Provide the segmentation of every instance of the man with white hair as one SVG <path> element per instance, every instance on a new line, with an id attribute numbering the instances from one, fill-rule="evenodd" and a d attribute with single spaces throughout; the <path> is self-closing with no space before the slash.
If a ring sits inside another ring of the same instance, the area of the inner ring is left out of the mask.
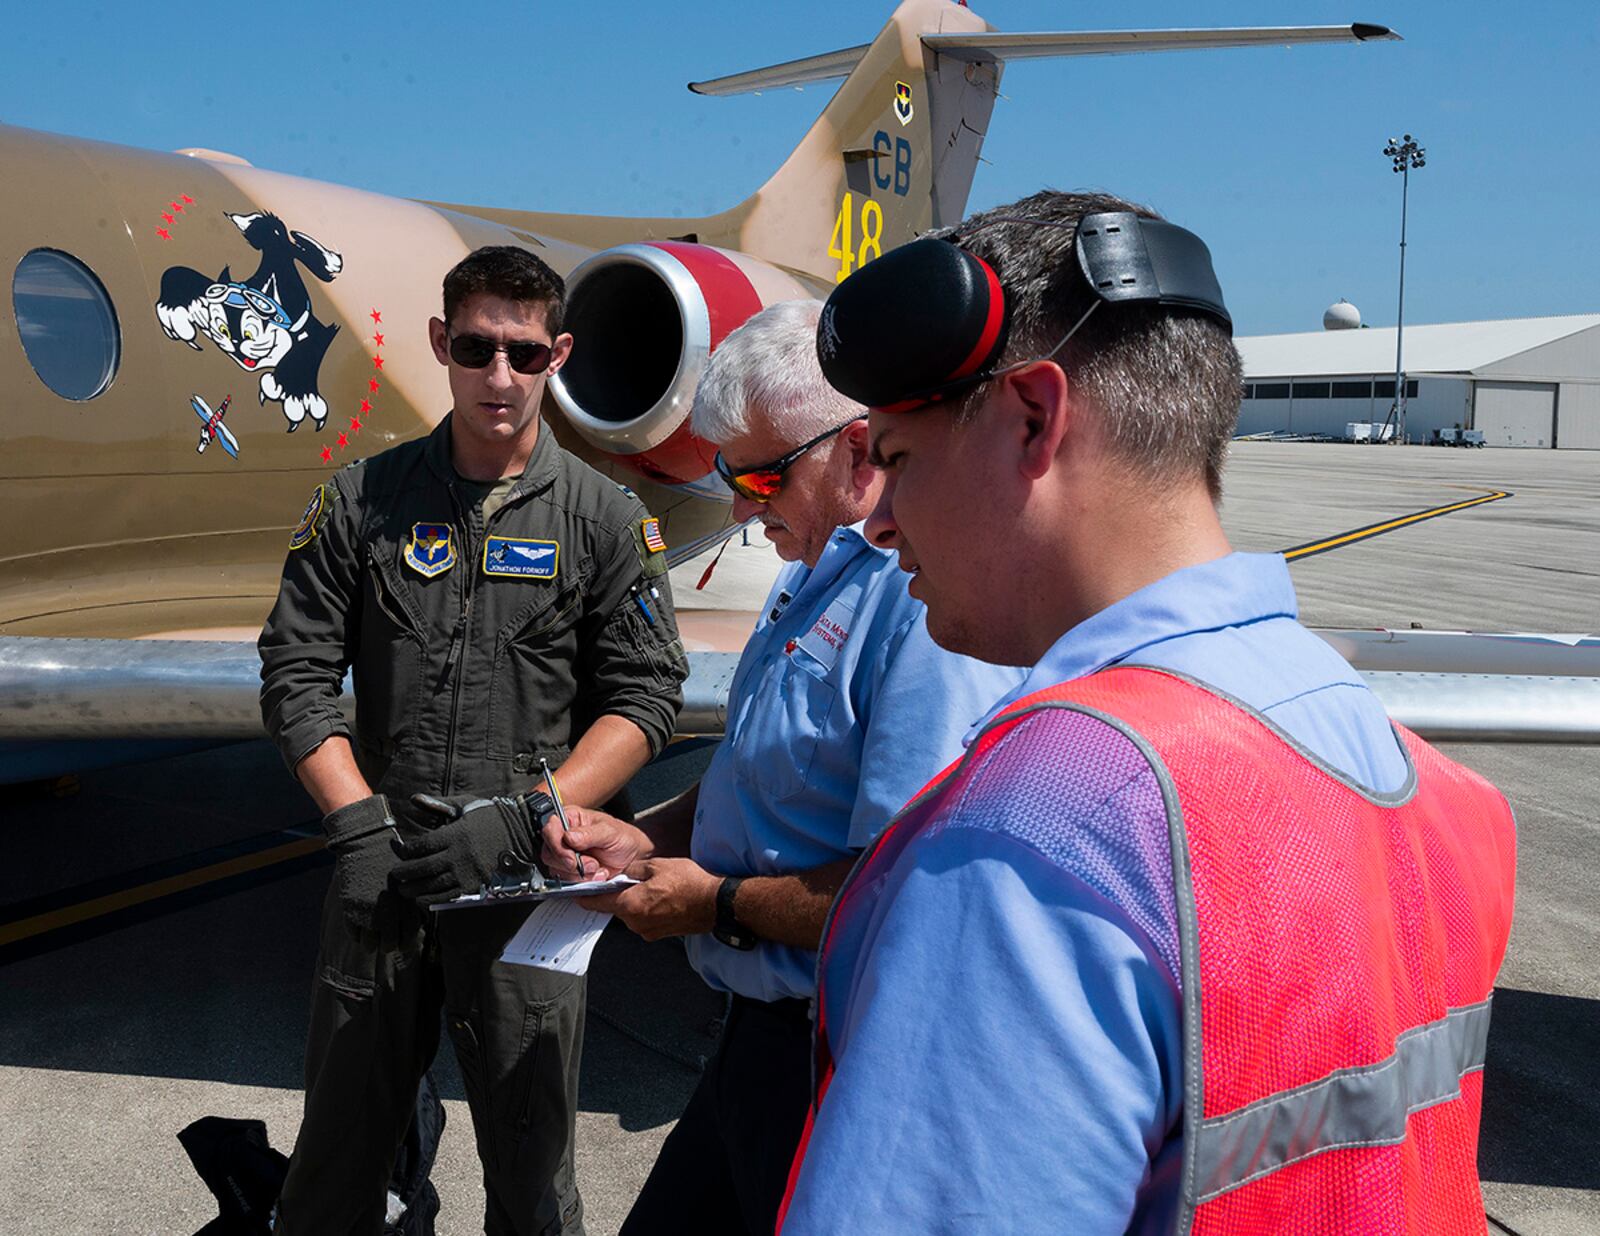
<path id="1" fill-rule="evenodd" d="M 642 883 L 584 904 L 613 912 L 646 939 L 685 935 L 689 960 L 712 987 L 733 994 L 732 1011 L 719 1049 L 665 1146 L 623 1230 L 626 1235 L 687 1230 L 703 1233 L 771 1233 L 806 1114 L 810 1082 L 810 1012 L 817 949 L 832 898 L 857 857 L 901 806 L 959 753 L 965 728 L 1021 681 L 1021 673 L 942 651 L 928 637 L 923 604 L 911 598 L 894 556 L 865 540 L 861 525 L 878 500 L 883 478 L 869 462 L 865 410 L 826 385 L 814 350 L 819 303 L 801 300 L 769 307 L 730 335 L 714 355 L 699 387 L 691 419 L 694 433 L 720 447 L 717 468 L 734 492 L 736 518 L 757 517 L 788 567 L 781 573 L 744 651 L 732 687 L 726 735 L 700 783 L 629 825 L 593 810 L 570 810 L 571 830 L 545 829 L 546 860 L 558 875 L 576 876 L 579 853 L 590 876 L 626 871 Z"/>

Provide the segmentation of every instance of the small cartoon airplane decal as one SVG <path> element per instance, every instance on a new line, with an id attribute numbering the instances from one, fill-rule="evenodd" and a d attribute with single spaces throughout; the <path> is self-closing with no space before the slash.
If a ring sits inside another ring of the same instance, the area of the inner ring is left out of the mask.
<path id="1" fill-rule="evenodd" d="M 197 395 L 191 395 L 192 408 L 203 423 L 196 451 L 203 454 L 211 441 L 220 441 L 223 448 L 234 459 L 238 458 L 238 443 L 231 431 L 222 422 L 231 401 L 231 394 L 226 396 L 214 413 L 204 399 Z"/>

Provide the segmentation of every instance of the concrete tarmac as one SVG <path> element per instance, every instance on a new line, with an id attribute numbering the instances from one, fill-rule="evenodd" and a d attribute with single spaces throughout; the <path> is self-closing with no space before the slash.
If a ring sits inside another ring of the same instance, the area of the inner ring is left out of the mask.
<path id="1" fill-rule="evenodd" d="M 217 1212 L 173 1134 L 204 1114 L 264 1119 L 274 1147 L 289 1150 L 299 1118 L 299 1078 L 318 910 L 329 868 L 316 853 L 248 871 L 250 858 L 315 831 L 314 810 L 264 742 L 83 775 L 75 793 L 55 798 L 45 786 L 0 791 L 0 1152 L 0 1233 L 193 1233 Z M 1234 449 L 1223 519 L 1240 549 L 1283 549 L 1497 489 L 1515 496 L 1302 558 L 1292 566 L 1305 620 L 1314 625 L 1577 632 L 1600 626 L 1600 455 L 1572 453 L 1243 443 Z M 1518 813 L 1520 847 L 1517 918 L 1492 1020 L 1480 1161 L 1491 1230 L 1553 1236 L 1600 1231 L 1600 1105 L 1594 1086 L 1600 1039 L 1600 920 L 1592 888 L 1600 866 L 1600 827 L 1593 812 L 1600 748 L 1457 745 L 1448 752 L 1501 785 Z M 579 1129 L 579 1175 L 591 1234 L 615 1233 L 714 1041 L 723 1004 L 695 979 L 674 942 L 647 945 L 613 926 L 593 962 Z M 433 1176 L 443 1198 L 440 1233 L 471 1232 L 481 1227 L 482 1195 L 468 1117 L 453 1061 L 445 1050 L 435 1071 L 450 1119 Z M 716 607 L 744 587 L 758 605 L 775 567 L 757 531 L 718 566 Z M 637 801 L 654 802 L 699 775 L 709 749 L 681 743 L 638 779 Z"/>

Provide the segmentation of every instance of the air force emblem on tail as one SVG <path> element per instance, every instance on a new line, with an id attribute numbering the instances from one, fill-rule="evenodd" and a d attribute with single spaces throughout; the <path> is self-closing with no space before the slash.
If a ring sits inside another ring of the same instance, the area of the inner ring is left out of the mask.
<path id="1" fill-rule="evenodd" d="M 402 556 L 405 565 L 426 578 L 432 578 L 442 574 L 455 565 L 457 557 L 451 526 L 443 524 L 414 523 L 410 541 L 405 545 Z"/>
<path id="2" fill-rule="evenodd" d="M 483 569 L 484 575 L 540 579 L 554 579 L 558 573 L 559 545 L 557 541 L 490 536 L 485 539 Z"/>
<path id="3" fill-rule="evenodd" d="M 897 119 L 902 126 L 909 124 L 914 114 L 912 95 L 912 87 L 904 81 L 896 81 L 894 89 L 894 112 Z"/>

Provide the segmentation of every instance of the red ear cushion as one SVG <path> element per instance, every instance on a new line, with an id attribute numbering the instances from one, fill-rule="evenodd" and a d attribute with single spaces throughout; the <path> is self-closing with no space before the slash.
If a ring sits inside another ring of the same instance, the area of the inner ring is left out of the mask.
<path id="1" fill-rule="evenodd" d="M 818 356 L 824 376 L 839 392 L 867 406 L 881 408 L 933 398 L 945 387 L 991 368 L 1004 348 L 1007 320 L 1003 290 L 995 273 L 983 260 L 942 239 L 923 239 L 904 245 L 867 264 L 836 287 L 822 311 L 818 329 Z"/>

